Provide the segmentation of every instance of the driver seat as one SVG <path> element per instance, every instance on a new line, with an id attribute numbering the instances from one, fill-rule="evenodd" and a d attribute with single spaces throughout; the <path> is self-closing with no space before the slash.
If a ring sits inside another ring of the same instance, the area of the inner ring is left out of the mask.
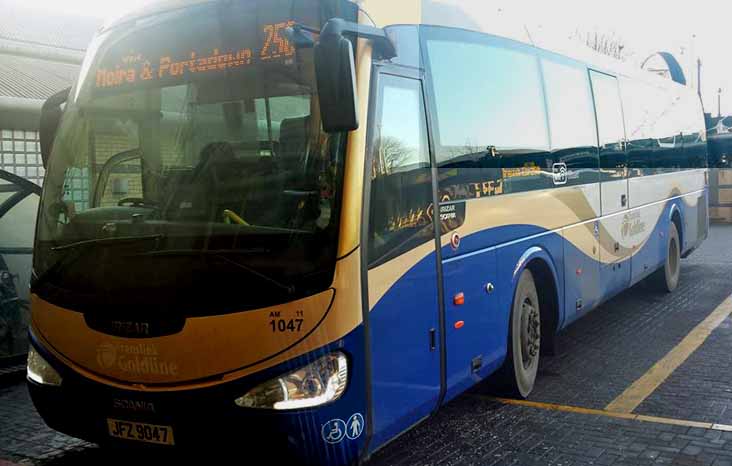
<path id="1" fill-rule="evenodd" d="M 299 178 L 304 174 L 308 153 L 309 138 L 310 116 L 305 117 L 285 119 L 280 123 L 279 152 L 279 160 L 280 168 Z"/>

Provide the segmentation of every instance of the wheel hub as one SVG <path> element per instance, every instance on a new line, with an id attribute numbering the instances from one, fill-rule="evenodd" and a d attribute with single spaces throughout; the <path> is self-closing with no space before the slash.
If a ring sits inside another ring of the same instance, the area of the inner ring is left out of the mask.
<path id="1" fill-rule="evenodd" d="M 521 340 L 522 358 L 524 367 L 528 368 L 539 354 L 540 342 L 540 316 L 539 311 L 529 298 L 526 298 L 522 304 Z"/>

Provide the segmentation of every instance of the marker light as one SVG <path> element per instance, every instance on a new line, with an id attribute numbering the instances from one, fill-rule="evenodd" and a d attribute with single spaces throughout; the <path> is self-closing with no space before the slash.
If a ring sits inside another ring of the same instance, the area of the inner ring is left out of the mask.
<path id="1" fill-rule="evenodd" d="M 262 384 L 251 390 L 245 395 L 235 400 L 236 404 L 241 407 L 266 409 L 287 410 L 308 408 L 322 405 L 337 400 L 345 390 L 348 378 L 347 359 L 343 353 L 334 353 L 323 357 L 300 369 Z"/>
<path id="2" fill-rule="evenodd" d="M 62 382 L 62 379 L 58 372 L 31 346 L 30 346 L 28 354 L 27 365 L 27 378 L 32 381 L 41 385 L 56 386 L 60 386 Z"/>

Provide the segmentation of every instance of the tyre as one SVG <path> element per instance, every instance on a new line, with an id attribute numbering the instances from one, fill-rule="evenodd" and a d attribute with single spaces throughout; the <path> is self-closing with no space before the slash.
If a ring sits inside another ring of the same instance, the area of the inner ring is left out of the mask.
<path id="1" fill-rule="evenodd" d="M 541 316 L 540 303 L 533 275 L 527 268 L 521 275 L 514 296 L 509 324 L 507 355 L 506 359 L 499 375 L 500 386 L 506 394 L 517 397 L 526 398 L 531 392 L 534 386 L 538 370 L 541 344 Z"/>
<path id="2" fill-rule="evenodd" d="M 663 267 L 656 271 L 652 276 L 652 280 L 657 288 L 664 292 L 669 293 L 674 291 L 677 287 L 679 282 L 681 263 L 681 248 L 679 234 L 675 222 L 670 222 L 669 231 L 667 237 L 667 252 Z"/>

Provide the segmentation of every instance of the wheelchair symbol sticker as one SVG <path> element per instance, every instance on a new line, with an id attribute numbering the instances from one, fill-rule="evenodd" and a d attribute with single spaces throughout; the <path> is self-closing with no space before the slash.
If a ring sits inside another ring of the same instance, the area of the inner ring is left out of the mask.
<path id="1" fill-rule="evenodd" d="M 364 420 L 363 416 L 359 413 L 354 413 L 349 419 L 346 425 L 347 425 L 346 435 L 350 440 L 354 440 L 358 438 L 361 434 L 364 428 Z"/>
<path id="2" fill-rule="evenodd" d="M 323 425 L 321 432 L 323 440 L 328 443 L 333 444 L 341 442 L 346 435 L 346 424 L 343 420 L 339 419 L 332 419 Z"/>

